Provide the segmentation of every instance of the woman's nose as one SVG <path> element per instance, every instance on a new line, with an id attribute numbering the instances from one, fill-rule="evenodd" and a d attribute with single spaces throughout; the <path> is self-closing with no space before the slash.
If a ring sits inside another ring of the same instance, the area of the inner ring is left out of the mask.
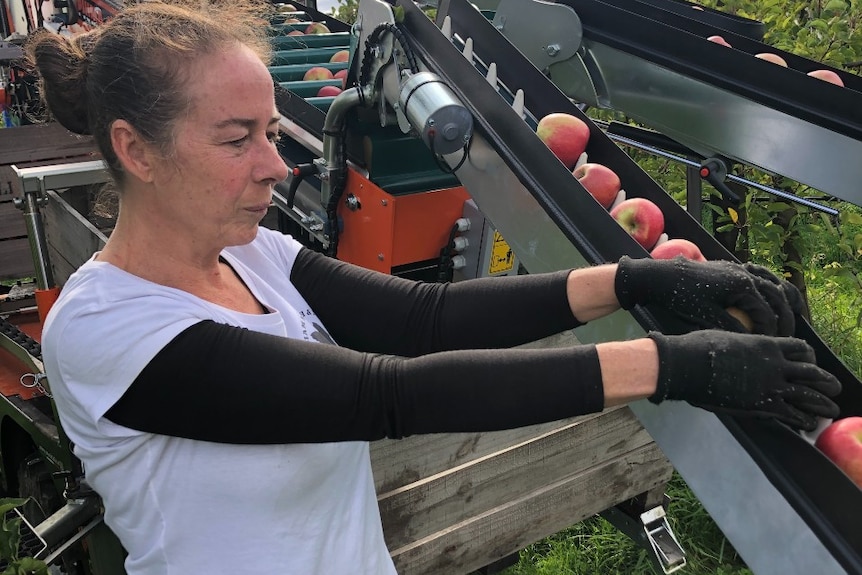
<path id="1" fill-rule="evenodd" d="M 260 180 L 271 180 L 275 183 L 281 182 L 287 178 L 289 169 L 278 151 L 277 146 L 268 141 L 265 150 L 261 153 Z"/>

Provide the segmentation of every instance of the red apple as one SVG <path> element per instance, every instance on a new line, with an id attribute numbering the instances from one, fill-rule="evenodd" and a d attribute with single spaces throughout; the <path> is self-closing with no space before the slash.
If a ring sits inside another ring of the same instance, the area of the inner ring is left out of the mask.
<path id="1" fill-rule="evenodd" d="M 843 471 L 847 474 L 856 485 L 862 488 L 862 416 L 851 416 L 834 421 L 818 436 L 815 442 L 815 446 Z"/>
<path id="2" fill-rule="evenodd" d="M 340 50 L 332 55 L 329 62 L 331 63 L 346 62 L 349 60 L 349 50 Z"/>
<path id="3" fill-rule="evenodd" d="M 727 47 L 733 47 L 721 36 L 718 35 L 708 36 L 707 40 Z"/>
<path id="4" fill-rule="evenodd" d="M 333 78 L 342 80 L 342 89 L 346 88 L 346 83 L 347 79 L 348 71 L 347 69 L 343 69 L 338 71 L 333 74 Z"/>
<path id="5" fill-rule="evenodd" d="M 536 132 L 538 136 L 556 156 L 569 170 L 573 169 L 580 156 L 586 149 L 590 134 L 588 125 L 578 117 L 565 113 L 552 113 L 542 117 L 538 123 Z"/>
<path id="6" fill-rule="evenodd" d="M 734 306 L 727 307 L 725 311 L 732 317 L 741 323 L 743 327 L 747 332 L 752 333 L 754 329 L 754 325 L 753 321 L 747 312 Z"/>
<path id="7" fill-rule="evenodd" d="M 303 77 L 303 81 L 320 80 L 327 80 L 333 78 L 333 73 L 327 68 L 319 66 L 315 66 L 306 71 Z"/>
<path id="8" fill-rule="evenodd" d="M 297 30 L 293 30 L 286 35 L 288 36 L 300 36 L 305 34 L 301 31 Z"/>
<path id="9" fill-rule="evenodd" d="M 659 207 L 651 201 L 645 198 L 629 198 L 616 206 L 611 210 L 610 215 L 643 247 L 648 250 L 655 244 L 664 229 L 664 217 Z"/>
<path id="10" fill-rule="evenodd" d="M 698 246 L 689 240 L 681 238 L 674 238 L 659 244 L 653 248 L 650 255 L 655 259 L 671 259 L 677 256 L 682 256 L 690 260 L 697 261 L 706 261 L 705 257 Z"/>
<path id="11" fill-rule="evenodd" d="M 317 97 L 332 97 L 336 96 L 342 92 L 342 89 L 336 86 L 327 85 L 322 87 L 318 90 Z"/>
<path id="12" fill-rule="evenodd" d="M 813 70 L 806 75 L 835 84 L 839 86 L 844 86 L 844 82 L 838 74 L 830 70 L 823 69 L 821 70 Z"/>
<path id="13" fill-rule="evenodd" d="M 596 163 L 585 163 L 575 169 L 573 174 L 587 191 L 605 208 L 609 208 L 615 199 L 621 187 L 620 179 L 614 171 L 608 167 L 604 165 Z"/>
<path id="14" fill-rule="evenodd" d="M 297 8 L 293 5 L 288 3 L 280 3 L 275 5 L 276 13 L 283 13 L 296 12 Z"/>
<path id="15" fill-rule="evenodd" d="M 787 62 L 780 56 L 776 54 L 770 53 L 760 53 L 755 55 L 756 58 L 762 59 L 784 67 L 788 67 Z"/>
<path id="16" fill-rule="evenodd" d="M 331 32 L 324 23 L 320 22 L 314 22 L 309 24 L 305 30 L 305 34 L 327 34 Z"/>

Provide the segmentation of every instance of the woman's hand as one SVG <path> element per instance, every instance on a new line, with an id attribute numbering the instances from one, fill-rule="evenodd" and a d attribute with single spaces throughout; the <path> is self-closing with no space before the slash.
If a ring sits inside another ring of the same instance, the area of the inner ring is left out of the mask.
<path id="1" fill-rule="evenodd" d="M 750 331 L 727 310 L 736 307 L 751 319 L 753 333 L 768 335 L 788 336 L 793 334 L 795 327 L 795 313 L 801 313 L 802 299 L 795 287 L 759 266 L 724 261 L 694 262 L 680 256 L 670 260 L 634 259 L 624 256 L 619 262 L 615 276 L 614 291 L 622 309 L 630 309 L 637 305 L 656 305 L 668 309 L 694 328 L 705 329 L 719 329 L 737 332 Z"/>
<path id="2" fill-rule="evenodd" d="M 830 398 L 841 392 L 841 384 L 833 375 L 817 366 L 813 349 L 804 341 L 796 338 L 731 333 L 717 330 L 702 330 L 679 336 L 666 336 L 653 331 L 648 337 L 655 342 L 658 353 L 658 372 L 656 390 L 649 398 L 654 404 L 666 400 L 684 400 L 691 404 L 711 411 L 774 418 L 794 428 L 813 430 L 817 423 L 817 417 L 834 418 L 839 415 L 839 408 Z"/>

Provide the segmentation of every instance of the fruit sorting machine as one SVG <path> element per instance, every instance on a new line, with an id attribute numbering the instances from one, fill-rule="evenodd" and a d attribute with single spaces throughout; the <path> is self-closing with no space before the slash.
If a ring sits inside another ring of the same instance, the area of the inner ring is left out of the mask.
<path id="1" fill-rule="evenodd" d="M 497 78 L 513 92 L 522 89 L 527 107 L 536 118 L 553 110 L 575 112 L 567 98 L 622 110 L 708 156 L 717 153 L 784 174 L 858 204 L 848 163 L 830 163 L 833 173 L 799 173 L 800 166 L 828 155 L 854 163 L 848 151 L 859 150 L 858 115 L 861 94 L 799 74 L 822 66 L 787 54 L 792 69 L 785 69 L 705 40 L 707 36 L 721 32 L 731 43 L 758 53 L 771 50 L 751 38 L 704 26 L 699 28 L 673 13 L 625 2 L 631 13 L 609 3 L 565 0 L 565 6 L 536 2 L 502 14 L 503 2 L 491 21 L 464 1 L 450 0 L 441 3 L 436 19 L 455 45 L 471 45 L 473 62 L 507 62 L 497 68 Z M 732 420 L 680 406 L 652 406 L 641 403 L 632 408 L 755 572 L 861 572 L 862 540 L 854 521 L 862 493 L 801 437 L 780 426 Z M 484 97 L 461 77 L 473 65 L 454 70 L 467 59 L 442 58 L 438 55 L 432 60 L 447 72 L 460 97 L 477 107 L 481 135 L 512 150 L 501 155 L 511 165 L 526 165 L 519 180 L 583 258 L 594 264 L 641 250 L 604 223 L 608 220 L 572 189 L 566 171 L 544 164 L 544 149 L 525 149 L 530 138 L 518 123 L 500 119 L 490 94 Z M 594 132 L 587 150 L 591 159 L 620 169 L 625 188 L 657 202 L 665 215 L 669 235 L 694 240 L 709 259 L 730 257 L 723 248 L 649 180 L 617 156 L 619 150 Z M 506 20 L 517 23 L 519 15 L 530 13 L 533 46 L 546 48 L 578 36 L 552 28 L 546 37 L 541 22 L 563 22 L 572 7 L 584 26 L 570 65 L 579 73 L 555 79 L 559 92 L 542 82 L 542 68 L 554 79 L 554 64 L 527 67 L 499 33 L 506 34 Z M 860 383 L 803 321 L 796 333 L 817 348 L 819 363 L 840 377 L 845 388 L 839 400 L 843 416 L 860 414 Z M 636 327 L 672 329 L 667 320 L 646 309 L 579 332 L 582 342 L 629 336 Z M 530 252 L 540 224 L 508 227 L 504 215 L 489 214 L 503 228 L 516 253 Z M 428 51 L 444 47 L 430 32 L 418 44 Z M 558 254 L 540 263 L 573 261 L 573 254 Z M 659 19 L 658 14 L 681 27 L 673 29 Z M 846 79 L 848 88 L 858 87 L 855 77 Z M 501 201 L 488 208 L 505 210 Z M 810 160 L 798 158 L 802 148 Z M 546 8 L 553 16 L 538 16 Z M 788 136 L 796 129 L 800 139 Z M 537 269 L 532 260 L 525 267 Z"/>
<path id="2" fill-rule="evenodd" d="M 590 125 L 589 160 L 614 168 L 630 195 L 652 199 L 664 213 L 668 235 L 693 240 L 709 260 L 734 258 L 572 102 L 620 109 L 705 157 L 722 156 L 779 173 L 860 204 L 849 182 L 858 163 L 832 164 L 834 170 L 806 169 L 808 159 L 837 162 L 860 145 L 853 114 L 842 117 L 861 98 L 848 77 L 845 91 L 797 73 L 812 64 L 786 55 L 793 68 L 786 70 L 706 41 L 707 32 L 678 9 L 678 3 L 650 0 L 637 12 L 606 3 L 568 0 L 563 4 L 503 0 L 493 13 L 481 12 L 464 0 L 441 1 L 434 24 L 414 3 L 361 0 L 353 27 L 310 9 L 307 14 L 327 25 L 330 34 L 288 36 L 288 30 L 303 30 L 308 22 L 275 21 L 273 74 L 285 137 L 279 147 L 293 174 L 275 189 L 279 228 L 336 257 L 388 273 L 433 280 L 562 269 L 648 255 L 580 185 L 535 135 L 536 120 L 553 111 L 582 117 Z M 862 573 L 862 534 L 854 525 L 862 506 L 861 491 L 801 435 L 776 423 L 739 420 L 680 405 L 655 406 L 640 401 L 632 409 L 755 573 Z M 673 333 L 681 327 L 659 310 L 638 308 L 575 330 L 579 342 L 594 342 L 637 337 L 651 328 Z M 840 378 L 845 388 L 838 400 L 844 416 L 862 413 L 862 385 L 804 321 L 795 334 L 815 346 L 820 363 Z M 302 76 L 313 66 L 348 70 L 347 89 L 337 96 L 316 96 L 321 85 L 340 85 L 340 80 L 303 81 Z M 738 19 L 721 31 L 735 47 L 762 52 L 756 24 Z M 668 531 L 650 537 L 666 571 L 680 566 L 685 559 Z M 525 12 L 561 24 L 548 30 L 534 22 L 522 36 L 542 50 L 517 49 L 519 15 Z M 778 144 L 763 144 L 764 125 L 779 131 L 781 142 L 793 141 L 795 133 L 809 144 L 782 155 Z M 352 56 L 347 63 L 328 63 L 329 56 L 348 47 Z M 718 13 L 710 21 L 724 22 Z"/>

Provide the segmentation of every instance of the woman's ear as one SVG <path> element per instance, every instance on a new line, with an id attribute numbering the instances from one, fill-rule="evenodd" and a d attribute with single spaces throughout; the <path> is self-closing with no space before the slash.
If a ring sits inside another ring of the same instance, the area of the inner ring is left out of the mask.
<path id="1" fill-rule="evenodd" d="M 149 183 L 153 181 L 153 169 L 155 165 L 155 157 L 152 144 L 145 141 L 131 124 L 125 120 L 118 119 L 113 121 L 109 129 L 112 147 L 119 161 L 122 165 L 124 172 L 135 177 L 141 181 Z"/>

